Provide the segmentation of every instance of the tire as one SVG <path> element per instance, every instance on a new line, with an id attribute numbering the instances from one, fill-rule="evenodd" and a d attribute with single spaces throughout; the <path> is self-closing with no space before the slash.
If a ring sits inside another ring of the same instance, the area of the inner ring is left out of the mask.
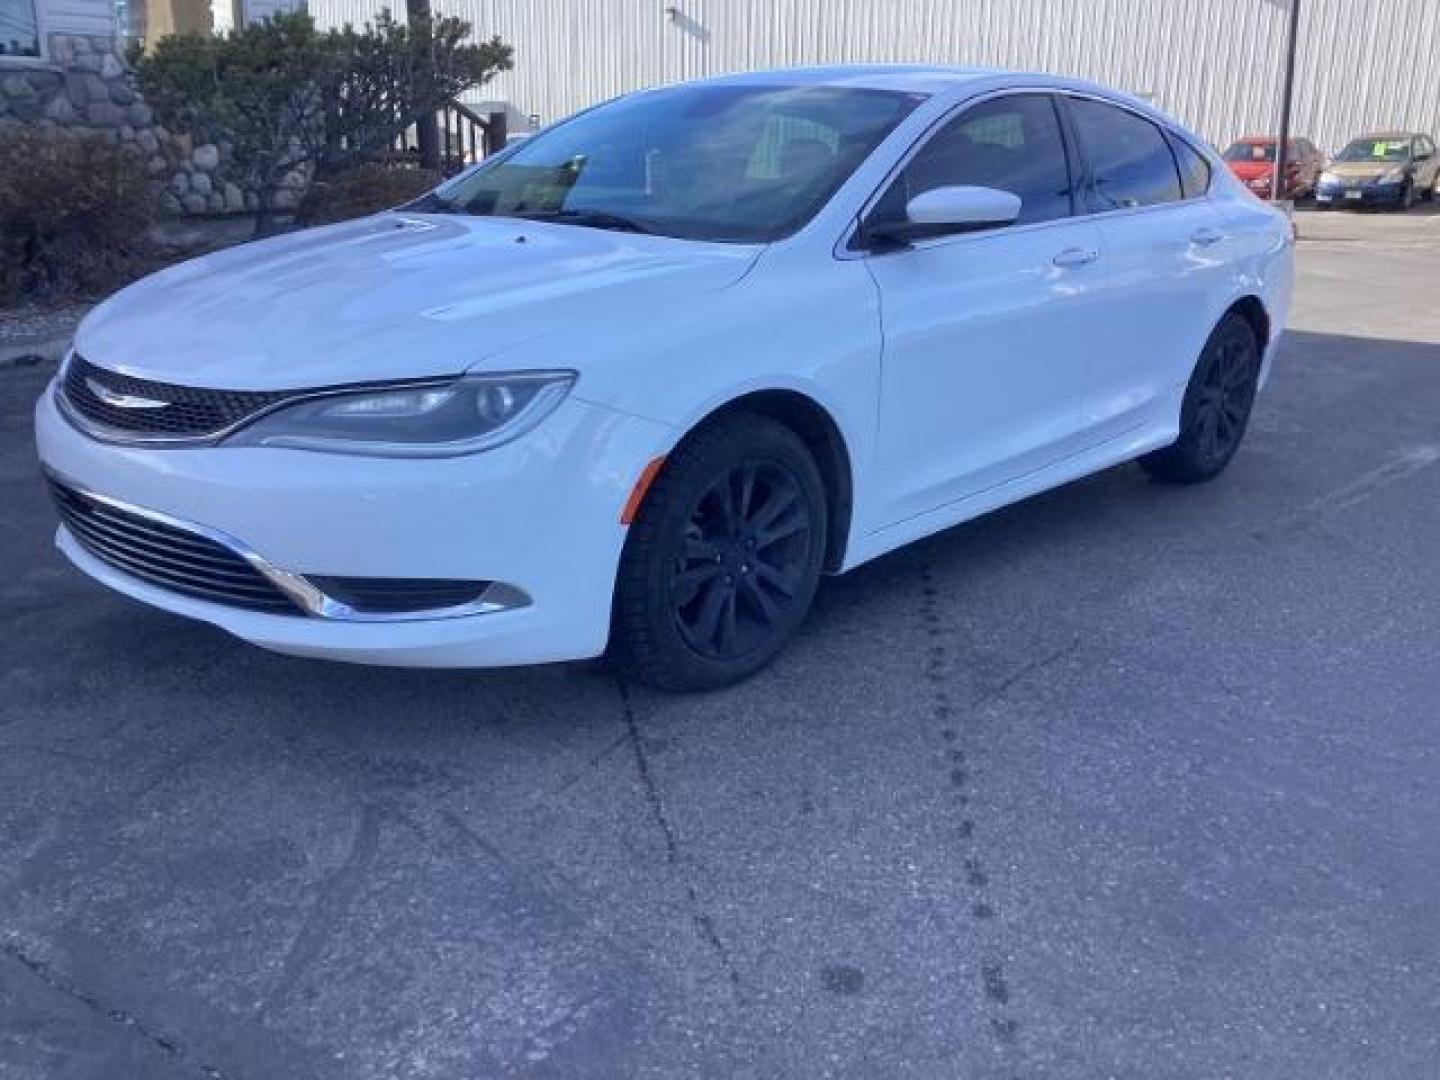
<path id="1" fill-rule="evenodd" d="M 1415 188 L 1412 180 L 1407 180 L 1403 188 L 1401 197 L 1397 208 L 1402 212 L 1407 211 L 1413 207 L 1415 203 Z"/>
<path id="2" fill-rule="evenodd" d="M 1261 358 L 1257 334 L 1248 320 L 1233 310 L 1220 321 L 1203 348 L 1182 401 L 1179 438 L 1172 445 L 1142 457 L 1139 462 L 1155 479 L 1177 483 L 1197 483 L 1211 480 L 1222 472 L 1236 453 L 1247 429 L 1258 386 Z"/>
<path id="3" fill-rule="evenodd" d="M 612 626 L 611 657 L 624 671 L 657 688 L 678 692 L 714 689 L 743 680 L 768 665 L 783 649 L 806 617 L 817 587 L 826 548 L 826 495 L 820 472 L 802 439 L 779 422 L 756 414 L 738 413 L 712 420 L 690 434 L 667 459 L 630 527 L 618 574 Z"/>

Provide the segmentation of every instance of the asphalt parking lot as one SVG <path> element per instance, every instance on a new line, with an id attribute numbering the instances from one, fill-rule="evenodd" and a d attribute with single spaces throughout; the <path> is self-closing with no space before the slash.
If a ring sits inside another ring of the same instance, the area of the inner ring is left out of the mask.
<path id="1" fill-rule="evenodd" d="M 807 632 L 775 668 L 739 689 L 681 700 L 623 686 L 599 664 L 478 673 L 366 669 L 280 658 L 105 592 L 62 562 L 31 446 L 29 407 L 48 375 L 41 369 L 0 370 L 0 528 L 7 567 L 0 599 L 0 1077 L 93 1080 L 550 1077 L 1387 1078 L 1434 1076 L 1440 1052 L 1440 386 L 1440 214 L 1301 214 L 1301 272 L 1292 329 L 1244 450 L 1221 482 L 1177 491 L 1122 467 L 939 536 L 825 585 Z"/>

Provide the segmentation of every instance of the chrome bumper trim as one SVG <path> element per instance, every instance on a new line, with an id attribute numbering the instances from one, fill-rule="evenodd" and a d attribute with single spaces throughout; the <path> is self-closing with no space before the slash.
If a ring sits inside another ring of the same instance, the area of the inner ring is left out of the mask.
<path id="1" fill-rule="evenodd" d="M 374 623 L 394 623 L 456 618 L 527 607 L 533 601 L 523 590 L 503 582 L 493 582 L 478 599 L 463 604 L 440 608 L 390 613 L 363 612 L 330 597 L 301 575 L 277 567 L 236 537 L 220 530 L 97 492 L 63 473 L 45 466 L 43 471 L 57 482 L 92 500 L 171 528 L 189 532 L 228 549 L 246 562 L 289 598 L 309 617 L 341 622 Z"/>

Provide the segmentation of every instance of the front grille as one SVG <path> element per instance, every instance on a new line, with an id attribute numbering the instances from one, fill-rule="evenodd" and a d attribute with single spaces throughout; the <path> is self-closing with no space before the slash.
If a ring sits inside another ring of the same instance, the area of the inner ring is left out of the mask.
<path id="1" fill-rule="evenodd" d="M 190 387 L 136 378 L 95 366 L 76 354 L 70 359 L 63 386 L 66 400 L 81 417 L 101 426 L 122 433 L 163 438 L 204 438 L 218 433 L 291 396 L 293 392 L 230 391 Z M 117 395 L 165 404 L 157 406 L 126 407 L 106 400 L 95 388 Z"/>
<path id="2" fill-rule="evenodd" d="M 297 606 L 267 578 L 231 548 L 203 535 L 113 506 L 52 479 L 49 485 L 65 526 L 80 545 L 93 556 L 123 572 L 181 594 L 234 607 L 277 614 L 303 614 Z"/>
<path id="3" fill-rule="evenodd" d="M 481 599 L 493 583 L 485 580 L 439 579 L 403 579 L 311 576 L 307 579 L 330 598 L 348 606 L 357 612 L 368 614 L 398 614 L 438 610 L 472 603 Z"/>

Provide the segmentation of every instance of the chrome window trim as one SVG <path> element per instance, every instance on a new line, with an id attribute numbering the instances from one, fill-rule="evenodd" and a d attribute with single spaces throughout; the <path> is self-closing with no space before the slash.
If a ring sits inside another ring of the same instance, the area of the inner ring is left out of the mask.
<path id="1" fill-rule="evenodd" d="M 922 131 L 891 167 L 867 197 L 838 240 L 834 249 L 835 257 L 842 259 L 870 258 L 873 253 L 850 246 L 865 219 L 873 210 L 898 176 L 942 128 L 967 111 L 993 100 L 1011 96 L 1056 93 L 1054 87 L 1010 86 L 968 98 L 951 106 Z M 1069 222 L 1080 215 L 1072 214 L 1065 217 L 1015 226 L 1006 226 L 947 237 L 938 237 L 911 243 L 910 249 L 927 248 L 956 241 L 980 239 L 1003 231 L 1008 235 Z"/>
<path id="2" fill-rule="evenodd" d="M 1102 217 L 1181 206 L 1208 198 L 1214 179 L 1215 166 L 1209 154 L 1205 153 L 1171 124 L 1118 101 L 1098 94 L 1079 91 L 1057 90 L 1057 94 L 1075 99 L 1087 100 L 1123 111 L 1149 124 L 1158 131 L 1175 167 L 1179 198 L 1135 207 L 1122 207 L 1103 210 L 1088 210 L 1078 215 L 1084 217 Z M 1204 192 L 1197 196 L 1186 196 L 1178 159 L 1171 143 L 1172 138 L 1184 142 L 1210 166 L 1210 175 Z M 1077 151 L 1083 159 L 1084 148 L 1082 143 Z M 1072 116 L 1068 123 L 1073 127 L 1075 122 Z"/>
<path id="3" fill-rule="evenodd" d="M 171 528 L 191 533 L 227 549 L 247 563 L 296 604 L 306 616 L 329 621 L 359 623 L 396 623 L 456 618 L 516 609 L 530 605 L 531 599 L 523 590 L 502 582 L 493 582 L 479 598 L 461 605 L 394 613 L 361 612 L 328 596 L 302 575 L 279 568 L 238 538 L 217 529 L 94 491 L 86 485 L 55 469 L 44 467 L 44 472 L 56 482 L 91 500 Z M 227 608 L 223 603 L 185 597 L 196 602 Z M 163 585 L 146 582 L 149 587 L 167 592 Z M 105 562 L 107 567 L 122 575 L 126 572 Z M 62 521 L 60 527 L 73 537 Z"/>
<path id="4" fill-rule="evenodd" d="M 940 129 L 965 112 L 989 101 L 1008 96 L 1041 94 L 1090 100 L 1128 112 L 1158 128 L 1164 137 L 1172 136 L 1184 142 L 1210 165 L 1210 178 L 1205 191 L 1197 196 L 1185 197 L 1176 200 L 1142 206 L 1090 211 L 1084 207 L 1079 197 L 1083 192 L 1076 192 L 1075 212 L 1065 217 L 1021 225 L 1005 226 L 914 242 L 907 250 L 923 250 L 943 244 L 973 242 L 1000 235 L 1008 235 L 1086 221 L 1165 210 L 1211 200 L 1217 168 L 1213 156 L 1174 126 L 1126 103 L 1104 95 L 1076 88 L 1025 84 L 998 89 L 957 102 L 919 134 L 866 199 L 835 245 L 834 254 L 837 259 L 871 258 L 874 253 L 850 248 L 862 222 L 889 189 L 890 184 Z M 1068 143 L 1070 136 L 1068 124 L 1062 121 L 1062 131 Z M 1083 155 L 1083 150 L 1075 147 L 1076 156 Z"/>
<path id="5" fill-rule="evenodd" d="M 1206 182 L 1204 188 L 1198 195 L 1188 196 L 1184 195 L 1184 175 L 1180 168 L 1179 158 L 1172 145 L 1171 151 L 1176 160 L 1177 169 L 1180 173 L 1182 197 L 1179 202 L 1189 202 L 1208 198 L 1215 181 L 1215 164 L 1207 154 L 1189 139 L 1172 127 L 1166 125 L 1162 130 L 1168 141 L 1182 145 L 1198 156 L 1207 166 Z"/>

